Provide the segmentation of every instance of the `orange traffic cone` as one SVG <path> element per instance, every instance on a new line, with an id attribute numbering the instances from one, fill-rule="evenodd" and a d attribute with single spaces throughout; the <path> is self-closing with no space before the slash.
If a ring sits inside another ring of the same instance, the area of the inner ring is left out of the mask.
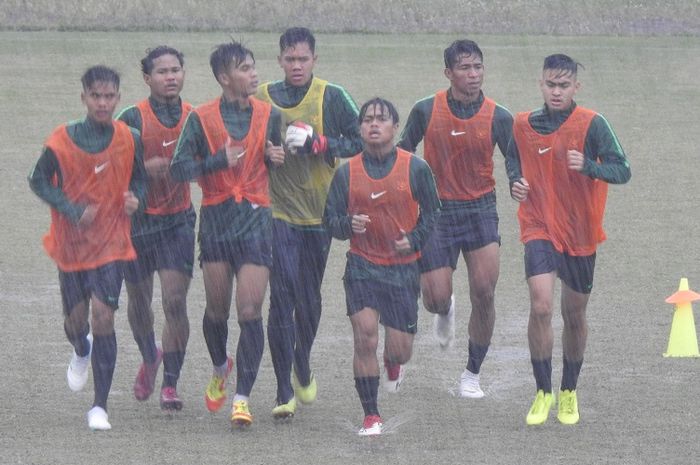
<path id="1" fill-rule="evenodd" d="M 663 355 L 666 357 L 700 357 L 698 346 L 696 331 L 691 301 L 700 300 L 700 294 L 690 291 L 687 278 L 681 278 L 678 291 L 666 299 L 667 303 L 675 304 L 675 308 L 667 350 Z"/>

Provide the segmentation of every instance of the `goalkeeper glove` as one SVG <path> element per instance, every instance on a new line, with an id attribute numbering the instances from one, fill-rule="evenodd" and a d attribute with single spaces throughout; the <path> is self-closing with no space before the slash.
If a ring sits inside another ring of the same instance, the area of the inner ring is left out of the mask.
<path id="1" fill-rule="evenodd" d="M 325 136 L 314 133 L 312 126 L 300 121 L 296 121 L 288 126 L 286 136 L 285 143 L 293 153 L 300 151 L 317 155 L 325 153 L 328 148 L 328 142 Z"/>

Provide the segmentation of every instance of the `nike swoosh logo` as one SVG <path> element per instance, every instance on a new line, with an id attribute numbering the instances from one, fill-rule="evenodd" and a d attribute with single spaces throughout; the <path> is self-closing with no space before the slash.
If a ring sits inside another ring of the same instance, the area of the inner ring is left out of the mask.
<path id="1" fill-rule="evenodd" d="M 105 162 L 103 163 L 95 166 L 94 171 L 96 175 L 105 169 L 109 163 L 110 162 Z"/>
<path id="2" fill-rule="evenodd" d="M 372 200 L 374 200 L 380 197 L 386 193 L 386 191 L 381 191 L 383 192 L 376 193 L 372 192 L 370 196 Z"/>
<path id="3" fill-rule="evenodd" d="M 161 142 L 163 147 L 167 147 L 173 144 L 177 141 L 177 139 L 166 142 L 165 140 Z"/>
<path id="4" fill-rule="evenodd" d="M 466 133 L 467 132 L 463 131 L 458 132 L 453 129 L 451 132 L 452 137 L 453 136 L 456 136 L 466 134 Z"/>
<path id="5" fill-rule="evenodd" d="M 407 327 L 409 329 L 411 329 L 417 326 L 417 323 L 412 323 L 414 324 L 408 324 Z"/>
<path id="6" fill-rule="evenodd" d="M 551 150 L 551 146 L 549 147 L 543 148 L 539 148 L 538 151 L 539 154 L 541 155 Z"/>

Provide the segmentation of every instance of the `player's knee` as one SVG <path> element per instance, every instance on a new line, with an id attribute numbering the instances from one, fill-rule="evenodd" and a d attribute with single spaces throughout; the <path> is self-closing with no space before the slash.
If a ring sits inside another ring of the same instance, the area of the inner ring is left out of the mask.
<path id="1" fill-rule="evenodd" d="M 356 331 L 354 335 L 354 347 L 355 353 L 359 356 L 368 356 L 376 354 L 378 343 L 378 334 L 367 331 Z"/>

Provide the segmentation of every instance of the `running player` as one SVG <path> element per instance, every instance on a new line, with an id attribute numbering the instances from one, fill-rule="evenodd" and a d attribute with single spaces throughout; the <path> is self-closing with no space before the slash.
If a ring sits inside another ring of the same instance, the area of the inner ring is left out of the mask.
<path id="1" fill-rule="evenodd" d="M 577 75 L 580 64 L 562 53 L 545 57 L 540 86 L 545 103 L 541 109 L 515 115 L 512 140 L 507 150 L 507 167 L 512 197 L 520 203 L 518 214 L 522 241 L 525 246 L 525 269 L 530 295 L 530 313 L 528 327 L 528 339 L 537 394 L 525 420 L 528 425 L 539 425 L 546 421 L 555 398 L 552 392 L 552 356 L 553 340 L 552 319 L 555 281 L 557 277 L 561 280 L 563 371 L 559 394 L 558 419 L 562 424 L 576 424 L 579 420 L 576 390 L 587 338 L 586 308 L 592 288 L 597 246 L 606 238 L 602 225 L 609 183 L 624 184 L 631 178 L 631 172 L 627 159 L 612 129 L 604 117 L 594 111 L 577 106 L 573 99 L 580 86 Z"/>
<path id="2" fill-rule="evenodd" d="M 266 293 L 272 259 L 268 179 L 268 166 L 281 151 L 281 119 L 279 113 L 268 104 L 251 97 L 257 90 L 258 80 L 253 53 L 238 42 L 219 44 L 210 57 L 211 69 L 223 92 L 222 96 L 194 109 L 190 114 L 181 133 L 170 169 L 171 174 L 178 181 L 197 180 L 203 192 L 198 241 L 206 296 L 206 306 L 203 319 L 203 332 L 214 367 L 213 375 L 205 393 L 206 406 L 212 412 L 219 411 L 226 399 L 226 381 L 233 367 L 233 359 L 227 355 L 228 323 L 234 281 L 236 277 L 235 301 L 240 334 L 236 353 L 237 367 L 237 384 L 230 418 L 234 425 L 247 426 L 254 420 L 249 408 L 249 397 L 259 369 L 264 347 L 264 330 L 260 310 Z"/>
<path id="3" fill-rule="evenodd" d="M 30 188 L 51 207 L 51 227 L 43 241 L 46 252 L 57 264 L 63 307 L 65 333 L 74 350 L 67 372 L 67 381 L 71 390 L 80 391 L 88 380 L 88 364 L 92 363 L 94 387 L 93 407 L 87 413 L 88 427 L 93 430 L 109 430 L 107 403 L 117 356 L 117 343 L 114 328 L 114 312 L 118 308 L 122 279 L 122 263 L 136 257 L 130 238 L 130 216 L 144 207 L 146 191 L 146 173 L 143 165 L 141 140 L 137 132 L 120 121 L 113 121 L 112 117 L 120 98 L 119 90 L 120 78 L 116 71 L 104 66 L 95 66 L 88 69 L 81 78 L 83 90 L 80 98 L 88 110 L 85 119 L 59 126 L 49 136 L 38 160 L 29 177 Z"/>
<path id="4" fill-rule="evenodd" d="M 384 361 L 400 371 L 394 375 L 393 391 L 397 390 L 403 377 L 402 366 L 410 360 L 414 337 L 417 331 L 419 283 L 418 254 L 432 230 L 439 213 L 440 204 L 431 170 L 423 160 L 395 146 L 394 138 L 398 131 L 399 118 L 395 107 L 385 99 L 375 98 L 365 103 L 360 110 L 359 119 L 364 149 L 361 154 L 340 167 L 333 178 L 324 214 L 324 223 L 335 239 L 351 240 L 344 277 L 347 309 L 354 335 L 353 369 L 356 389 L 366 417 L 358 434 L 364 436 L 381 434 L 382 422 L 377 405 L 379 370 L 377 355 L 379 322 L 385 327 Z"/>
<path id="5" fill-rule="evenodd" d="M 412 153 L 424 139 L 424 157 L 434 172 L 442 205 L 442 212 L 434 233 L 423 250 L 419 261 L 424 307 L 435 314 L 433 324 L 435 335 L 443 349 L 449 347 L 454 339 L 455 303 L 453 292 L 453 275 L 461 252 L 467 266 L 471 306 L 469 324 L 468 361 L 460 379 L 459 394 L 464 397 L 479 398 L 484 396 L 479 379 L 480 368 L 489 347 L 495 324 L 495 289 L 499 273 L 499 252 L 500 240 L 493 171 L 493 156 L 495 144 L 505 155 L 512 132 L 513 118 L 509 111 L 484 95 L 481 89 L 484 75 L 483 54 L 478 45 L 470 40 L 456 40 L 444 51 L 445 75 L 450 82 L 449 88 L 417 102 L 411 112 L 398 145 Z"/>
<path id="6" fill-rule="evenodd" d="M 194 231 L 196 216 L 190 198 L 189 183 L 175 183 L 167 171 L 183 124 L 192 107 L 180 98 L 185 76 L 183 53 L 171 47 L 160 46 L 147 51 L 147 55 L 141 60 L 143 78 L 150 91 L 150 97 L 122 111 L 117 118 L 140 131 L 144 149 L 144 162 L 148 175 L 148 194 L 145 212 L 132 216 L 132 240 L 138 259 L 127 263 L 124 270 L 128 301 L 128 316 L 132 332 L 143 359 L 135 380 L 133 391 L 137 400 L 144 401 L 152 394 L 159 365 L 163 361 L 163 379 L 160 396 L 160 407 L 165 410 L 179 410 L 184 406 L 176 391 L 189 336 L 189 325 L 186 307 L 186 299 L 194 262 Z M 162 351 L 156 346 L 153 312 L 151 308 L 154 284 L 154 274 L 157 270 L 161 282 L 162 302 L 165 320 L 162 336 Z"/>
<path id="7" fill-rule="evenodd" d="M 357 122 L 357 107 L 344 88 L 312 76 L 316 60 L 314 35 L 307 28 L 293 27 L 281 34 L 279 63 L 286 79 L 262 85 L 257 96 L 281 109 L 283 117 L 287 152 L 283 164 L 270 171 L 270 191 L 273 219 L 273 266 L 270 281 L 271 294 L 268 324 L 268 339 L 278 386 L 273 418 L 285 418 L 295 415 L 297 399 L 303 403 L 312 403 L 317 397 L 317 383 L 310 367 L 310 353 L 318 328 L 322 309 L 321 288 L 332 237 L 322 228 L 322 216 L 329 186 L 339 158 L 354 156 L 363 148 Z"/>

